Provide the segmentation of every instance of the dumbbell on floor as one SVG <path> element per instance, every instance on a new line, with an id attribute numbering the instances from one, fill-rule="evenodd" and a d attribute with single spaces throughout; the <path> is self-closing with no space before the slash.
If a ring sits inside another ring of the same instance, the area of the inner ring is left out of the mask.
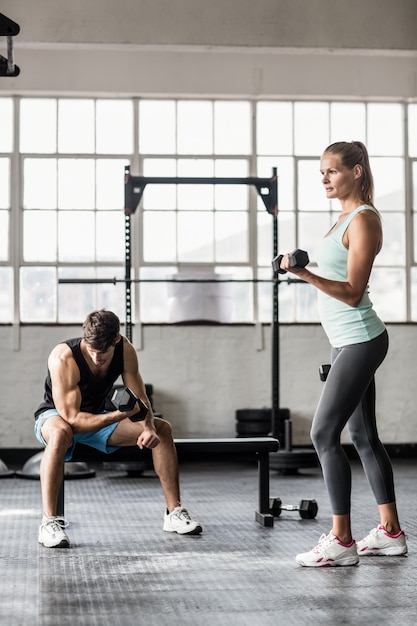
<path id="1" fill-rule="evenodd" d="M 301 518 L 304 519 L 313 519 L 316 517 L 318 510 L 318 506 L 316 500 L 310 500 L 304 499 L 300 501 L 299 505 L 286 505 L 282 504 L 280 498 L 271 498 L 270 501 L 270 507 L 269 512 L 275 517 L 280 517 L 282 510 L 289 511 L 298 511 Z"/>
<path id="2" fill-rule="evenodd" d="M 309 257 L 307 252 L 301 249 L 297 249 L 289 254 L 289 258 L 290 266 L 297 268 L 304 268 L 309 262 Z M 275 257 L 272 262 L 273 270 L 281 274 L 285 274 L 286 270 L 281 269 L 280 266 L 283 256 L 282 254 Z"/>
<path id="3" fill-rule="evenodd" d="M 123 387 L 115 390 L 112 396 L 111 401 L 115 408 L 122 412 L 127 412 L 133 410 L 136 404 L 139 406 L 139 411 L 128 418 L 134 422 L 143 420 L 148 412 L 148 408 L 144 402 L 139 398 L 127 387 Z"/>

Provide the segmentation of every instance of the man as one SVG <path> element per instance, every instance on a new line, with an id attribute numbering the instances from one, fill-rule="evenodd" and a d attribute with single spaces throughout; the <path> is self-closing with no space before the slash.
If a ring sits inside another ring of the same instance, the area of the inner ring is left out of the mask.
<path id="1" fill-rule="evenodd" d="M 154 417 L 139 368 L 136 350 L 126 337 L 120 335 L 120 320 L 112 311 L 101 310 L 90 313 L 83 325 L 83 336 L 65 341 L 54 347 L 48 358 L 48 369 L 44 390 L 44 400 L 35 412 L 35 436 L 45 447 L 40 468 L 40 474 L 43 514 L 38 540 L 45 547 L 69 547 L 70 542 L 64 528 L 68 525 L 62 517 L 57 516 L 57 501 L 64 474 L 64 462 L 71 459 L 77 441 L 107 453 L 113 452 L 122 446 L 134 446 L 151 449 L 154 468 L 159 478 L 166 502 L 163 531 L 194 535 L 202 532 L 202 527 L 181 504 L 177 455 L 169 422 Z M 105 401 L 119 375 L 130 390 L 147 405 L 148 411 L 142 422 L 128 419 L 139 412 L 138 402 L 131 411 L 114 410 L 109 412 L 105 410 Z"/>

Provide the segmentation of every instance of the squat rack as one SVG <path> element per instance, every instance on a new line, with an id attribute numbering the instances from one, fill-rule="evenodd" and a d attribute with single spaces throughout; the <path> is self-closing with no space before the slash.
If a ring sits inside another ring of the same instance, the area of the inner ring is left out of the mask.
<path id="1" fill-rule="evenodd" d="M 273 224 L 273 258 L 278 255 L 278 183 L 277 168 L 273 167 L 271 178 L 247 177 L 156 177 L 132 176 L 130 172 L 130 166 L 126 166 L 124 176 L 125 187 L 124 191 L 125 205 L 124 211 L 125 217 L 125 283 L 126 335 L 131 341 L 132 337 L 132 283 L 138 281 L 131 279 L 131 217 L 136 211 L 142 198 L 145 188 L 149 184 L 169 184 L 220 185 L 224 184 L 233 185 L 237 184 L 254 186 L 262 200 L 268 213 L 272 216 Z M 279 281 L 277 277 L 273 282 L 272 354 L 272 434 L 283 436 L 283 426 L 280 422 L 279 399 L 279 308 L 278 293 Z M 182 282 L 192 282 L 187 279 Z M 290 280 L 284 282 L 296 282 Z M 210 280 L 204 282 L 215 282 Z"/>

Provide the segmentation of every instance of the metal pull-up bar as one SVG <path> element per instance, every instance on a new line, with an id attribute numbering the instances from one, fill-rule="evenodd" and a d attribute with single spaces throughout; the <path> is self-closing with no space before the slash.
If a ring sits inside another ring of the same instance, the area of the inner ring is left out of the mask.
<path id="1" fill-rule="evenodd" d="M 278 210 L 277 187 L 277 177 L 275 173 L 271 178 L 247 177 L 157 177 L 133 176 L 130 173 L 130 167 L 126 165 L 125 172 L 125 214 L 128 215 L 134 214 L 141 200 L 146 185 L 151 184 L 202 185 L 246 185 L 255 187 L 267 210 L 271 214 L 276 215 Z"/>
<path id="2" fill-rule="evenodd" d="M 6 36 L 7 42 L 7 59 L 0 54 L 0 76 L 11 77 L 17 77 L 20 73 L 20 69 L 14 62 L 13 41 L 13 37 L 19 34 L 20 30 L 20 26 L 16 23 L 4 15 L 0 13 L 0 36 Z"/>

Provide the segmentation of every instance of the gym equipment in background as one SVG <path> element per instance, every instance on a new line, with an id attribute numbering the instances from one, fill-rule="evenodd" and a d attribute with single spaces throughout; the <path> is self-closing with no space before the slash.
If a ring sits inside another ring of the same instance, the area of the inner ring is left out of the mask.
<path id="1" fill-rule="evenodd" d="M 16 23 L 4 15 L 0 13 L 0 36 L 5 36 L 7 41 L 7 58 L 0 55 L 0 77 L 17 77 L 20 73 L 20 69 L 14 62 L 13 37 L 19 34 L 20 30 L 20 26 Z"/>

